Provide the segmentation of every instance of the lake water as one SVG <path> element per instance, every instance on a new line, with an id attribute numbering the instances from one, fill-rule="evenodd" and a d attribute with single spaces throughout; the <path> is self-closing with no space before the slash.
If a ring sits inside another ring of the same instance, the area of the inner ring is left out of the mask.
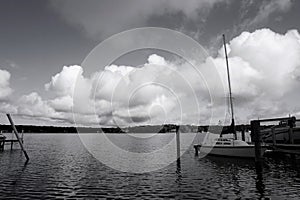
<path id="1" fill-rule="evenodd" d="M 268 158 L 265 163 L 262 177 L 257 174 L 252 160 L 213 157 L 209 156 L 202 158 L 196 157 L 192 146 L 182 155 L 180 165 L 176 161 L 158 170 L 140 174 L 124 172 L 109 167 L 95 158 L 82 143 L 78 134 L 26 134 L 24 138 L 27 151 L 30 157 L 29 163 L 24 165 L 25 159 L 17 145 L 11 152 L 8 144 L 4 152 L 0 152 L 0 199 L 12 198 L 27 199 L 55 198 L 86 199 L 116 198 L 121 199 L 238 199 L 256 199 L 260 198 L 283 199 L 299 199 L 300 189 L 300 170 L 298 161 L 290 161 L 284 158 Z M 117 139 L 113 141 L 122 147 L 121 148 L 135 152 L 149 152 L 163 144 L 156 141 L 170 141 L 169 137 L 173 138 L 175 134 L 157 134 L 155 139 L 146 141 L 136 138 L 132 138 L 132 142 L 127 136 L 120 134 L 113 134 L 110 136 Z M 147 160 L 148 163 L 160 163 L 156 157 L 151 160 Z M 181 137 L 193 137 L 192 135 L 186 134 Z M 104 154 L 114 154 L 108 150 Z M 135 168 L 140 163 L 135 163 Z M 173 153 L 176 154 L 176 148 Z"/>

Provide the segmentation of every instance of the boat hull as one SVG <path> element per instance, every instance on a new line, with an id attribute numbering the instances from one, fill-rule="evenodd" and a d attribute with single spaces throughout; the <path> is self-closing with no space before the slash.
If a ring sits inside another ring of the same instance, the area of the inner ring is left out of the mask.
<path id="1" fill-rule="evenodd" d="M 199 150 L 200 150 L 200 153 L 211 155 L 220 156 L 232 157 L 249 158 L 255 158 L 255 149 L 254 145 L 250 145 L 248 146 L 213 146 L 215 147 L 209 146 L 201 146 Z M 262 154 L 264 153 L 267 148 L 268 147 L 264 146 L 262 148 Z"/>

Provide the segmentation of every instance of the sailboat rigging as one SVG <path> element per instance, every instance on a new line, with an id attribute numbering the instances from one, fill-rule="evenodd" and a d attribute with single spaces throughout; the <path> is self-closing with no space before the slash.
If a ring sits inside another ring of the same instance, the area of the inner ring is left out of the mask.
<path id="1" fill-rule="evenodd" d="M 223 39 L 225 55 L 226 60 L 227 74 L 228 82 L 229 94 L 229 98 L 231 110 L 231 124 L 230 129 L 231 131 L 234 135 L 235 141 L 237 138 L 237 137 L 235 125 L 234 116 L 233 103 L 231 87 L 230 74 L 229 70 L 229 66 L 227 52 L 225 36 L 225 34 L 223 34 Z"/>
<path id="2" fill-rule="evenodd" d="M 200 152 L 206 153 L 210 155 L 228 156 L 233 157 L 239 157 L 254 158 L 255 156 L 255 147 L 253 144 L 249 144 L 244 141 L 240 140 L 237 139 L 237 136 L 235 126 L 233 107 L 232 95 L 230 77 L 228 59 L 226 45 L 225 36 L 223 33 L 223 38 L 225 54 L 227 70 L 227 74 L 229 91 L 229 96 L 231 111 L 231 123 L 230 132 L 234 134 L 234 138 L 222 138 L 222 134 L 221 137 L 214 140 L 214 142 L 210 141 L 211 140 L 206 141 L 206 139 L 200 146 Z M 262 146 L 263 150 L 263 153 L 265 149 L 266 151 L 267 146 Z"/>

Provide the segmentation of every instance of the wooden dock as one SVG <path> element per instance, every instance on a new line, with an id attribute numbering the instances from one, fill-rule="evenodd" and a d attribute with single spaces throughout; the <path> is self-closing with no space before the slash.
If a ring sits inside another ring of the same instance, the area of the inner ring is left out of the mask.
<path id="1" fill-rule="evenodd" d="M 300 144 L 277 144 L 273 146 L 273 148 L 272 153 L 275 154 L 281 153 L 282 154 L 299 155 L 300 155 Z"/>
<path id="2" fill-rule="evenodd" d="M 258 163 L 262 159 L 261 156 L 263 154 L 261 146 L 265 144 L 269 145 L 270 151 L 266 151 L 268 155 L 287 154 L 292 155 L 296 155 L 294 156 L 300 155 L 300 127 L 296 127 L 296 122 L 300 120 L 293 117 L 285 117 L 283 118 L 276 118 L 256 120 L 251 120 L 251 137 L 252 141 L 255 145 L 256 155 L 256 160 Z M 272 121 L 279 121 L 281 125 L 284 123 L 287 125 L 283 127 L 276 125 L 270 128 L 266 129 L 261 129 L 260 124 L 264 122 L 269 122 Z M 195 151 L 195 155 L 198 156 L 201 145 L 196 143 L 194 146 Z M 245 141 L 245 130 L 242 130 L 242 140 Z M 269 141 L 264 141 L 267 137 Z"/>
<path id="3" fill-rule="evenodd" d="M 10 114 L 8 112 L 6 115 L 10 123 L 13 130 L 12 135 L 14 132 L 16 139 L 13 138 L 13 134 L 11 139 L 6 139 L 8 138 L 1 133 L 0 136 L 0 150 L 4 150 L 5 143 L 7 142 L 11 144 L 11 150 L 13 147 L 14 142 L 18 142 L 18 143 L 24 154 L 26 158 L 26 164 L 29 160 L 29 157 L 23 145 L 23 131 L 21 137 L 20 136 L 16 127 L 17 126 L 15 126 Z"/>
<path id="4" fill-rule="evenodd" d="M 18 143 L 18 140 L 16 139 L 0 139 L 0 151 L 4 151 L 4 149 L 5 145 L 9 145 L 10 143 L 10 149 L 13 149 L 13 145 L 14 143 Z M 23 144 L 23 139 L 21 139 L 21 140 Z"/>
<path id="5" fill-rule="evenodd" d="M 264 138 L 268 137 L 272 137 L 272 142 L 268 143 L 272 149 L 271 154 L 275 155 L 277 154 L 281 154 L 300 155 L 300 144 L 295 144 L 295 137 L 296 137 L 295 133 L 299 128 L 300 127 L 296 127 L 296 121 L 300 121 L 293 117 L 288 117 L 284 118 L 275 118 L 267 119 L 255 120 L 251 121 L 251 135 L 255 144 L 255 146 L 257 153 L 256 161 L 262 158 L 259 155 L 259 154 L 261 150 L 261 143 L 263 142 Z M 280 124 L 285 123 L 287 128 L 284 132 L 280 131 L 276 131 L 276 129 L 281 127 L 274 126 L 269 130 L 268 131 L 260 130 L 260 123 L 263 122 L 271 122 L 273 121 L 280 121 Z M 285 142 L 278 142 L 277 137 L 278 134 L 283 134 L 285 131 L 288 138 L 283 141 Z"/>

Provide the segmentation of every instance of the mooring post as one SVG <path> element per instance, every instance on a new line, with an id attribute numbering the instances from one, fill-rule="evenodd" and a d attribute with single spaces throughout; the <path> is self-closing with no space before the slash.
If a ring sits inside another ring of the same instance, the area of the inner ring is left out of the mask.
<path id="1" fill-rule="evenodd" d="M 4 149 L 5 142 L 5 138 L 0 138 L 0 151 L 3 151 Z"/>
<path id="2" fill-rule="evenodd" d="M 251 134 L 253 134 L 253 138 L 255 145 L 255 161 L 256 163 L 261 162 L 261 143 L 260 126 L 260 121 L 256 120 L 252 120 L 254 121 L 251 121 Z"/>
<path id="3" fill-rule="evenodd" d="M 276 144 L 276 139 L 275 128 L 273 127 L 272 126 L 271 131 L 272 134 L 273 146 L 277 145 Z"/>
<path id="4" fill-rule="evenodd" d="M 251 135 L 255 144 L 255 166 L 257 174 L 261 174 L 262 172 L 262 166 L 261 149 L 261 143 L 260 126 L 260 121 L 258 120 L 255 120 L 251 121 Z"/>
<path id="5" fill-rule="evenodd" d="M 177 160 L 180 160 L 180 136 L 179 127 L 181 126 L 176 125 L 176 139 L 177 153 Z"/>
<path id="6" fill-rule="evenodd" d="M 199 149 L 198 145 L 194 145 L 195 152 L 195 156 L 198 156 L 199 154 Z"/>
<path id="7" fill-rule="evenodd" d="M 289 130 L 289 142 L 290 144 L 294 144 L 293 135 L 293 128 L 290 127 Z"/>
<path id="8" fill-rule="evenodd" d="M 243 124 L 241 128 L 242 129 L 242 133 L 241 131 L 242 137 L 242 141 L 245 141 L 245 126 Z"/>
<path id="9" fill-rule="evenodd" d="M 10 114 L 6 114 L 11 125 L 18 141 L 21 148 L 25 156 L 27 161 L 29 160 L 29 157 L 23 145 L 23 143 L 22 143 L 17 130 L 11 117 Z"/>
<path id="10" fill-rule="evenodd" d="M 22 143 L 24 143 L 24 138 L 23 140 L 24 136 L 24 130 L 22 128 L 22 132 L 21 137 Z"/>

